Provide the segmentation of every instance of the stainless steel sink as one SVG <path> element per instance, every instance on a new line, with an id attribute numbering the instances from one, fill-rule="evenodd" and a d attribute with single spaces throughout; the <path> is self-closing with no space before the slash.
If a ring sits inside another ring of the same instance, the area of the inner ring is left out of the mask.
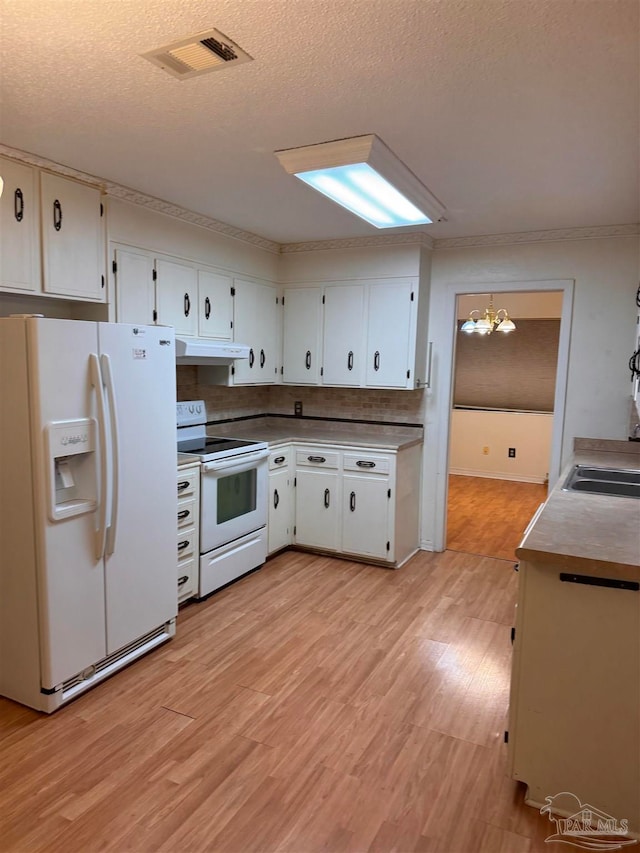
<path id="1" fill-rule="evenodd" d="M 568 491 L 575 491 L 618 496 L 640 498 L 640 471 L 632 470 L 575 465 L 561 489 Z"/>

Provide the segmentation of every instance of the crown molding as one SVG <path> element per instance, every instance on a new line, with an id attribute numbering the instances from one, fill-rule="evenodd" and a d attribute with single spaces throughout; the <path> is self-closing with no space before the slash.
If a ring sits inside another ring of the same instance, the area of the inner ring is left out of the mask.
<path id="1" fill-rule="evenodd" d="M 284 254 L 326 250 L 379 247 L 398 245 L 419 245 L 431 250 L 469 248 L 514 245 L 528 243 L 568 241 L 633 236 L 640 236 L 640 223 L 618 225 L 583 227 L 450 238 L 434 238 L 423 232 L 411 232 L 351 238 L 313 241 L 281 244 L 252 233 L 141 192 L 0 143 L 0 155 L 44 170 L 80 181 L 98 188 L 107 195 L 181 220 L 277 254 Z"/>
<path id="2" fill-rule="evenodd" d="M 98 188 L 109 197 L 116 198 L 158 212 L 247 243 L 276 254 L 280 253 L 280 244 L 244 230 L 138 191 L 29 153 L 0 144 L 0 155 L 66 177 L 74 179 Z"/>
<path id="3" fill-rule="evenodd" d="M 526 232 L 520 232 L 503 234 L 453 238 L 442 238 L 435 240 L 435 249 L 450 249 L 510 245 L 526 243 L 595 239 L 610 237 L 631 236 L 640 235 L 640 222 L 621 225 L 582 227 Z"/>
<path id="4" fill-rule="evenodd" d="M 434 248 L 435 241 L 429 235 L 419 232 L 410 232 L 402 234 L 384 235 L 367 237 L 349 238 L 281 244 L 280 251 L 284 254 L 289 253 L 306 252 L 322 250 L 362 248 L 396 245 L 420 245 L 430 249 Z"/>

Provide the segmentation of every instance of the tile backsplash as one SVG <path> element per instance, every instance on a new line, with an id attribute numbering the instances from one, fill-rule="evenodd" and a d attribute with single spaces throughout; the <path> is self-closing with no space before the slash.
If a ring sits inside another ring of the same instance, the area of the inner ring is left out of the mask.
<path id="1" fill-rule="evenodd" d="M 178 400 L 205 399 L 208 421 L 214 421 L 267 413 L 293 415 L 295 401 L 302 402 L 303 416 L 380 421 L 404 424 L 423 424 L 423 390 L 406 391 L 398 390 L 351 389 L 295 386 L 244 386 L 233 387 L 199 384 L 196 366 L 179 366 L 177 370 L 177 382 Z"/>

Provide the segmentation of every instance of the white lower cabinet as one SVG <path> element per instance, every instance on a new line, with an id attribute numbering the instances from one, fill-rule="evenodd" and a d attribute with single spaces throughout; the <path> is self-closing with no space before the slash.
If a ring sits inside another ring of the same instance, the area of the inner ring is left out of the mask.
<path id="1" fill-rule="evenodd" d="M 200 491 L 200 464 L 192 462 L 178 467 L 177 480 L 177 586 L 178 603 L 181 603 L 194 596 L 198 592 L 199 572 L 199 513 Z"/>
<path id="2" fill-rule="evenodd" d="M 386 560 L 390 552 L 389 528 L 390 498 L 389 477 L 370 474 L 345 474 L 343 476 L 342 539 L 342 551 Z"/>
<path id="3" fill-rule="evenodd" d="M 293 531 L 293 469 L 290 463 L 291 450 L 287 447 L 281 450 L 277 449 L 271 452 L 269 459 L 269 498 L 268 521 L 268 555 L 286 547 L 292 543 Z"/>
<path id="4" fill-rule="evenodd" d="M 296 507 L 295 543 L 333 551 L 339 551 L 340 515 L 340 479 L 337 471 L 312 470 L 298 468 L 296 475 Z"/>

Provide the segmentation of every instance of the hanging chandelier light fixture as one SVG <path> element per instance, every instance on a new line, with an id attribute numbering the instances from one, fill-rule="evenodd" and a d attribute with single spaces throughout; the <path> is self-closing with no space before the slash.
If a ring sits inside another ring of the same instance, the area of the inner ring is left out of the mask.
<path id="1" fill-rule="evenodd" d="M 482 314 L 479 309 L 475 309 L 470 312 L 467 320 L 460 326 L 460 331 L 469 334 L 474 333 L 482 335 L 489 335 L 494 331 L 499 331 L 505 333 L 515 330 L 516 326 L 510 318 L 506 309 L 502 308 L 495 311 L 493 301 L 493 294 L 490 294 L 489 305 Z"/>

